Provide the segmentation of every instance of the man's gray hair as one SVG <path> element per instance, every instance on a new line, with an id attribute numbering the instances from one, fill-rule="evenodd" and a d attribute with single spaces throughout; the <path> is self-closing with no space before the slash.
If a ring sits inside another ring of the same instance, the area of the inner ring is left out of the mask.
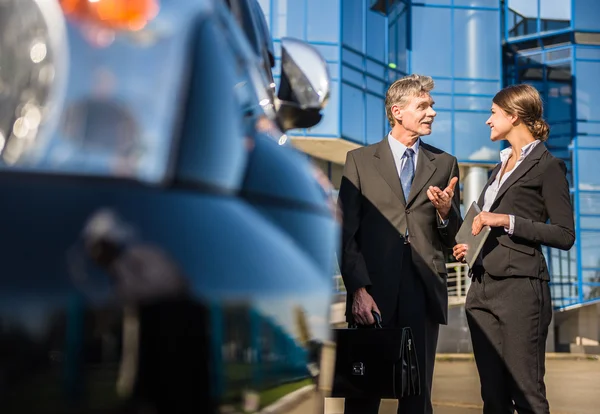
<path id="1" fill-rule="evenodd" d="M 393 105 L 397 105 L 402 108 L 407 105 L 410 98 L 421 96 L 424 93 L 429 93 L 434 87 L 434 82 L 431 77 L 417 74 L 412 74 L 396 80 L 387 90 L 385 102 L 386 113 L 391 127 L 393 127 L 396 121 L 392 113 L 391 108 Z"/>

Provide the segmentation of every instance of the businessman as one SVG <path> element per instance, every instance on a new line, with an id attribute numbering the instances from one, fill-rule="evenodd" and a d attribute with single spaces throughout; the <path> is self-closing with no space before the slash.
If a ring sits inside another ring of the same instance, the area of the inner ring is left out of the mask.
<path id="1" fill-rule="evenodd" d="M 431 134 L 433 121 L 436 115 L 430 93 L 435 83 L 429 76 L 411 75 L 395 81 L 386 92 L 385 108 L 392 131 L 378 143 L 348 152 L 338 199 L 343 215 L 342 250 L 340 268 L 348 292 L 346 312 L 347 321 L 365 325 L 374 324 L 373 310 L 381 315 L 384 327 L 411 327 L 417 352 L 421 381 L 421 395 L 400 399 L 398 413 L 421 414 L 432 413 L 431 390 L 439 324 L 447 324 L 447 273 L 445 263 L 445 249 L 454 247 L 456 234 L 461 224 L 458 183 L 459 172 L 456 158 L 422 141 L 421 137 Z M 380 404 L 379 400 L 346 398 L 345 414 L 376 414 Z"/>

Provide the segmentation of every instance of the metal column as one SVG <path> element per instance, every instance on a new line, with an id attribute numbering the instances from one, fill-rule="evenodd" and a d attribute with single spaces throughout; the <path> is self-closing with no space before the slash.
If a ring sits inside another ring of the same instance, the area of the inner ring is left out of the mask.
<path id="1" fill-rule="evenodd" d="M 484 166 L 469 166 L 465 168 L 465 172 L 463 180 L 463 192 L 462 196 L 463 202 L 464 210 L 465 214 L 473 201 L 477 202 L 487 182 L 488 178 L 488 168 Z M 464 281 L 465 285 L 465 292 L 467 292 L 470 286 L 471 278 L 466 277 Z"/>
<path id="2" fill-rule="evenodd" d="M 488 179 L 488 168 L 483 166 L 467 166 L 465 170 L 464 178 L 462 179 L 463 185 L 463 204 L 466 212 L 473 201 L 477 201 Z"/>

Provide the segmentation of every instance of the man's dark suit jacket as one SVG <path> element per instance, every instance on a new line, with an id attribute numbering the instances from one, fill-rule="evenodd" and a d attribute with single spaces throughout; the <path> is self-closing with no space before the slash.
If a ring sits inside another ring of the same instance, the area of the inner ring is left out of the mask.
<path id="1" fill-rule="evenodd" d="M 511 236 L 501 227 L 493 228 L 482 249 L 483 267 L 490 275 L 500 277 L 522 276 L 535 277 L 549 281 L 549 275 L 545 259 L 541 250 L 541 245 L 567 250 L 574 244 L 575 239 L 573 211 L 566 174 L 565 162 L 551 155 L 544 145 L 539 143 L 512 173 L 501 187 L 489 212 L 515 215 L 514 231 Z M 500 162 L 493 171 L 478 201 L 479 206 L 483 208 L 485 192 L 494 181 L 502 166 Z M 551 223 L 545 224 L 549 218 Z"/>
<path id="2" fill-rule="evenodd" d="M 427 297 L 430 317 L 438 323 L 446 324 L 448 309 L 447 274 L 445 263 L 445 249 L 454 247 L 456 234 L 461 224 L 459 188 L 456 184 L 453 204 L 446 227 L 440 227 L 437 212 L 426 193 L 429 186 L 436 186 L 444 190 L 452 178 L 460 176 L 456 158 L 421 141 L 414 180 L 406 202 L 391 150 L 386 136 L 381 142 L 348 152 L 338 199 L 343 215 L 342 248 L 340 270 L 348 292 L 346 318 L 351 323 L 353 294 L 359 287 L 366 287 L 380 309 L 384 323 L 393 317 L 397 300 L 411 301 L 410 297 L 399 299 L 399 283 L 406 265 L 402 263 L 404 249 L 411 248 L 414 268 L 422 279 Z M 408 227 L 410 245 L 405 244 L 405 234 Z"/>

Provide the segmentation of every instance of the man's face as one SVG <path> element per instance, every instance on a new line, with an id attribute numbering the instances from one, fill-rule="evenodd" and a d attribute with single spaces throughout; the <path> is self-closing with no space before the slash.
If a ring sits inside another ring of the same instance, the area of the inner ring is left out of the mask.
<path id="1" fill-rule="evenodd" d="M 424 93 L 419 96 L 411 98 L 404 108 L 394 105 L 392 108 L 392 112 L 397 122 L 401 124 L 404 129 L 418 136 L 423 136 L 431 134 L 432 130 L 432 124 L 436 114 L 435 110 L 433 108 L 434 102 L 429 93 Z"/>

